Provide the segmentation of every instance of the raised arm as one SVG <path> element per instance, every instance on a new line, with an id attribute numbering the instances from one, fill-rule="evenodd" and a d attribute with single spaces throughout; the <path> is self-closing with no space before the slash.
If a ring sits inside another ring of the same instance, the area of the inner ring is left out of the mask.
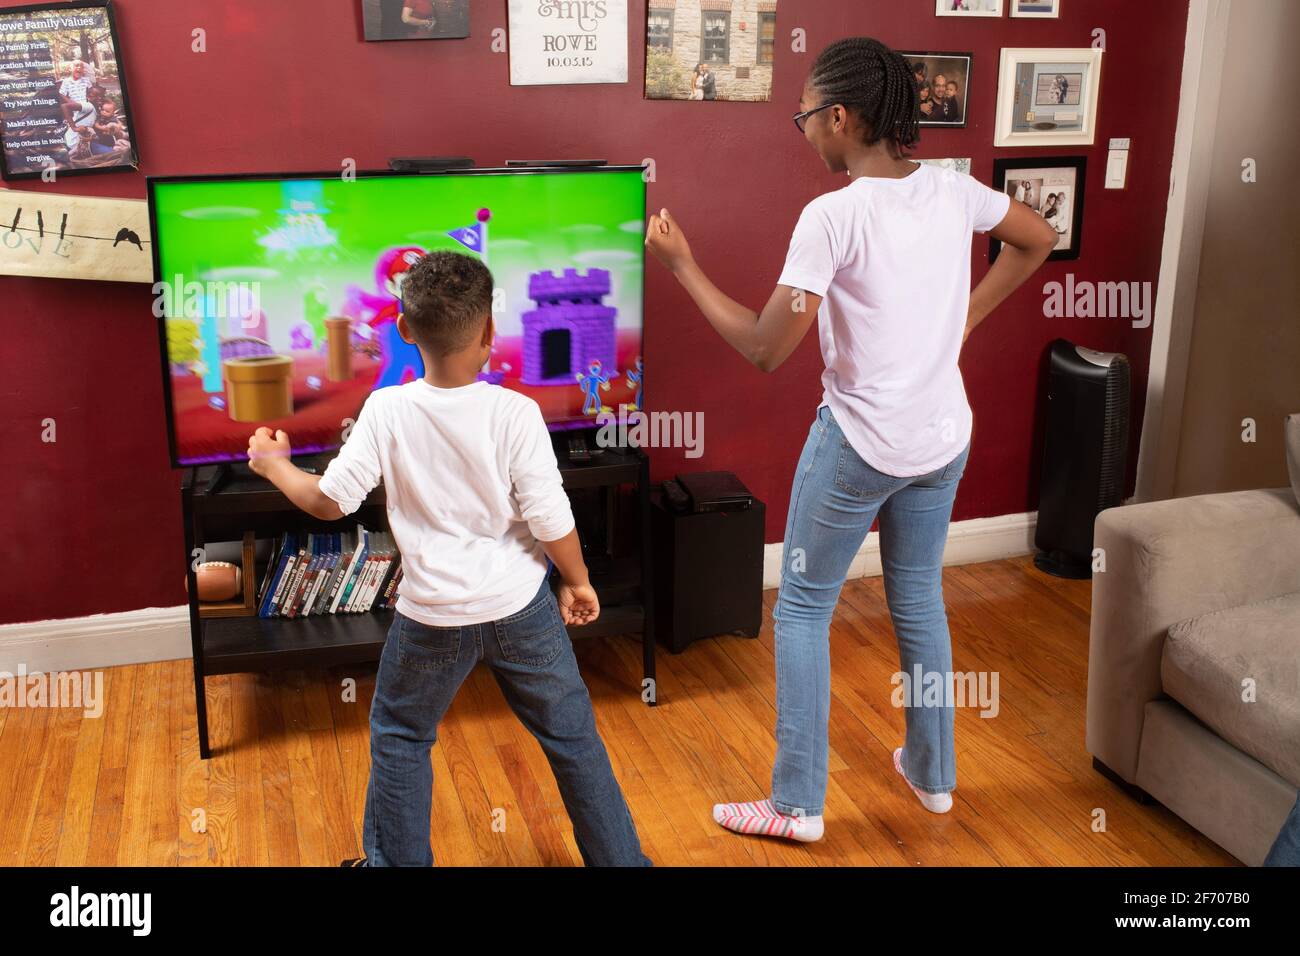
<path id="1" fill-rule="evenodd" d="M 273 435 L 268 427 L 262 427 L 250 438 L 248 451 L 250 466 L 254 472 L 271 481 L 293 504 L 314 517 L 329 521 L 344 517 L 344 512 L 335 501 L 320 490 L 320 476 L 308 474 L 295 466 L 290 460 L 291 448 L 288 436 L 282 429 Z"/>
<path id="2" fill-rule="evenodd" d="M 376 435 L 376 413 L 372 406 L 377 400 L 378 392 L 371 395 L 348 433 L 347 439 L 322 476 L 308 474 L 292 464 L 289 436 L 282 430 L 273 434 L 268 427 L 259 427 L 249 441 L 248 455 L 252 469 L 275 484 L 295 506 L 322 520 L 337 520 L 357 510 L 382 478 L 378 441 Z"/>
<path id="3" fill-rule="evenodd" d="M 786 360 L 806 333 L 818 311 L 823 297 L 784 285 L 778 285 L 760 314 L 730 298 L 713 283 L 695 261 L 684 235 L 666 209 L 651 217 L 645 246 L 674 274 L 708 321 L 727 342 L 760 370 L 771 373 Z"/>

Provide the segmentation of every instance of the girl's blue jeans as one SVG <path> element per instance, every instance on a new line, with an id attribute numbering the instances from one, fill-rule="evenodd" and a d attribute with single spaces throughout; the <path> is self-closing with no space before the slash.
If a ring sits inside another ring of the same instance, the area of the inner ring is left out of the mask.
<path id="1" fill-rule="evenodd" d="M 777 697 L 777 752 L 770 799 L 780 812 L 809 816 L 822 814 L 828 779 L 830 684 L 829 629 L 832 615 L 850 566 L 877 517 L 886 596 L 899 649 L 902 673 L 951 674 L 951 646 L 941 582 L 942 559 L 953 501 L 969 452 L 969 445 L 948 464 L 928 474 L 912 477 L 892 477 L 869 466 L 851 447 L 827 406 L 822 406 L 812 427 L 797 466 L 786 527 L 781 583 L 775 614 Z M 952 706 L 911 706 L 905 706 L 906 733 L 902 763 L 907 779 L 921 791 L 936 793 L 955 790 L 954 713 Z"/>

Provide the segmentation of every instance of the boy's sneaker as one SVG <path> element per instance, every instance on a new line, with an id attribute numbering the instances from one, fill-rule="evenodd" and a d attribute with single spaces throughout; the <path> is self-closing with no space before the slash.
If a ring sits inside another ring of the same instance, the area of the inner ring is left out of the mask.
<path id="1" fill-rule="evenodd" d="M 364 867 L 368 866 L 367 860 L 364 856 L 360 858 L 344 859 L 339 865 L 341 868 Z"/>

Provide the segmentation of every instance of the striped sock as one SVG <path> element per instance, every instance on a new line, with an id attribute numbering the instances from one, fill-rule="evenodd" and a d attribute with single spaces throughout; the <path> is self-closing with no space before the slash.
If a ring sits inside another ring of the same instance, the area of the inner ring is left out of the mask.
<path id="1" fill-rule="evenodd" d="M 920 790 L 911 784 L 904 773 L 901 762 L 902 748 L 897 748 L 893 754 L 894 768 L 904 779 L 925 808 L 931 812 L 938 814 L 946 813 L 951 809 L 953 801 L 950 793 L 930 793 Z"/>
<path id="2" fill-rule="evenodd" d="M 824 830 L 823 816 L 795 816 L 782 813 L 773 806 L 770 799 L 746 803 L 718 804 L 713 807 L 713 817 L 716 822 L 727 829 L 740 833 L 778 837 L 804 842 L 814 842 L 822 837 Z"/>

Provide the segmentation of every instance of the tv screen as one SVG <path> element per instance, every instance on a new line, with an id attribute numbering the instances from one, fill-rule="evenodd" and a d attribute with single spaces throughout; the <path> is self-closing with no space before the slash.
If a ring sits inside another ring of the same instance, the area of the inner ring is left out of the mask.
<path id="1" fill-rule="evenodd" d="M 607 167 L 581 170 L 473 170 L 428 175 L 358 174 L 355 179 L 325 176 L 156 178 L 149 181 L 160 329 L 174 465 L 181 466 L 243 460 L 250 434 L 262 425 L 288 432 L 296 455 L 335 451 L 371 390 L 410 382 L 424 374 L 418 349 L 402 341 L 396 330 L 402 276 L 424 253 L 448 249 L 480 257 L 494 273 L 495 346 L 479 378 L 535 398 L 553 430 L 596 425 L 596 414 L 641 402 L 645 185 L 640 167 Z"/>

